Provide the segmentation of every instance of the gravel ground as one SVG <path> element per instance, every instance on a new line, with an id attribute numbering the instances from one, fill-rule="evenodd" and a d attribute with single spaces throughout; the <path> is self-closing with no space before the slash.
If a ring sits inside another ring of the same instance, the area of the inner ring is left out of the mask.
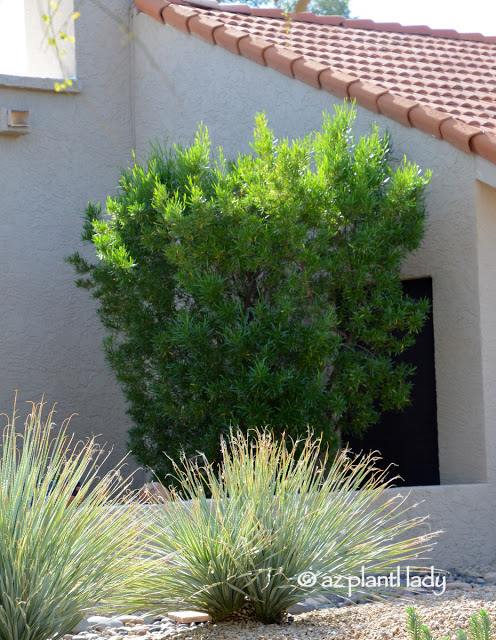
<path id="1" fill-rule="evenodd" d="M 437 639 L 447 637 L 454 640 L 456 628 L 467 630 L 470 616 L 484 608 L 488 613 L 496 631 L 496 567 L 475 567 L 455 573 L 454 577 L 450 577 L 444 595 L 423 594 L 379 602 L 328 607 L 289 617 L 289 622 L 278 625 L 265 625 L 248 620 L 213 623 L 187 626 L 174 623 L 164 615 L 161 620 L 146 618 L 125 621 L 124 625 L 114 622 L 112 629 L 100 624 L 98 631 L 93 627 L 77 634 L 65 636 L 66 640 L 200 640 L 387 640 L 407 640 L 405 608 L 412 604 Z"/>
<path id="2" fill-rule="evenodd" d="M 292 624 L 278 625 L 262 625 L 254 622 L 215 624 L 197 628 L 180 636 L 185 640 L 237 639 L 244 640 L 401 640 L 407 640 L 405 608 L 412 603 L 437 639 L 445 636 L 454 639 L 456 628 L 467 628 L 470 616 L 483 608 L 487 610 L 496 628 L 496 587 L 477 587 L 469 592 L 462 590 L 452 590 L 439 597 L 433 596 L 418 596 L 407 601 L 401 600 L 384 603 L 374 603 L 315 611 L 297 616 Z"/>

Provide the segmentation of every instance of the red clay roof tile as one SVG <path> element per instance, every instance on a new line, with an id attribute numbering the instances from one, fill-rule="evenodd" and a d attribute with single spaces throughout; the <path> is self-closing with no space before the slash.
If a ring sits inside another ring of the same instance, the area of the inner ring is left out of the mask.
<path id="1" fill-rule="evenodd" d="M 164 19 L 162 17 L 162 12 L 167 3 L 162 0 L 135 0 L 136 7 L 141 11 L 146 13 L 162 24 L 164 23 Z"/>
<path id="2" fill-rule="evenodd" d="M 294 77 L 293 68 L 293 64 L 298 60 L 302 59 L 302 55 L 294 52 L 291 49 L 273 45 L 264 51 L 264 57 L 266 64 L 272 68 L 290 77 Z"/>
<path id="3" fill-rule="evenodd" d="M 240 54 L 244 57 L 263 66 L 266 66 L 264 55 L 265 50 L 274 45 L 263 39 L 255 37 L 251 35 L 248 35 L 241 39 L 238 43 Z"/>
<path id="4" fill-rule="evenodd" d="M 395 120 L 406 126 L 413 126 L 444 140 L 467 152 L 474 152 L 496 163 L 496 38 L 473 33 L 461 34 L 451 30 L 434 30 L 424 25 L 404 26 L 394 23 L 378 23 L 368 20 L 346 20 L 339 16 L 318 16 L 308 13 L 294 15 L 289 22 L 279 9 L 265 8 L 254 9 L 247 5 L 217 4 L 209 0 L 172 0 L 171 5 L 165 0 L 136 0 L 136 7 L 157 20 L 221 46 L 231 52 L 275 69 L 317 88 L 321 88 L 343 98 L 355 98 L 358 104 Z"/>
<path id="5" fill-rule="evenodd" d="M 450 119 L 443 121 L 440 126 L 441 138 L 468 153 L 471 151 L 470 142 L 472 138 L 480 133 L 480 129 L 477 128 L 455 119 L 456 118 L 450 118 Z"/>
<path id="6" fill-rule="evenodd" d="M 447 114 L 422 105 L 417 105 L 410 110 L 408 116 L 412 126 L 441 139 L 441 135 L 440 124 L 451 117 Z"/>
<path id="7" fill-rule="evenodd" d="M 188 25 L 189 20 L 194 16 L 198 14 L 193 9 L 173 3 L 171 3 L 166 6 L 162 12 L 162 16 L 166 23 L 175 28 L 189 34 L 190 32 Z"/>
<path id="8" fill-rule="evenodd" d="M 295 78 L 308 84 L 318 89 L 322 88 L 319 77 L 322 72 L 328 69 L 327 66 L 315 60 L 302 57 L 294 63 L 292 68 Z"/>
<path id="9" fill-rule="evenodd" d="M 240 52 L 238 42 L 247 35 L 233 28 L 223 26 L 215 30 L 213 36 L 216 44 L 236 55 L 240 55 Z"/>
<path id="10" fill-rule="evenodd" d="M 354 76 L 342 72 L 338 70 L 334 71 L 328 68 L 319 75 L 319 80 L 322 88 L 341 98 L 349 98 L 349 86 L 354 82 L 358 82 L 358 79 Z"/>
<path id="11" fill-rule="evenodd" d="M 496 163 L 496 136 L 481 132 L 470 139 L 470 147 L 473 152 L 485 158 L 494 163 Z"/>
<path id="12" fill-rule="evenodd" d="M 416 102 L 388 92 L 378 97 L 377 102 L 377 106 L 380 113 L 406 126 L 411 126 L 409 118 L 409 113 L 417 104 Z"/>
<path id="13" fill-rule="evenodd" d="M 388 89 L 358 80 L 360 81 L 350 84 L 348 91 L 351 99 L 356 99 L 358 103 L 374 112 L 378 113 L 379 111 L 377 104 L 377 101 L 380 96 L 388 93 Z"/>
<path id="14" fill-rule="evenodd" d="M 214 36 L 215 30 L 224 26 L 222 22 L 213 19 L 202 15 L 194 15 L 187 23 L 191 33 L 192 33 L 204 39 L 214 45 L 216 44 Z"/>

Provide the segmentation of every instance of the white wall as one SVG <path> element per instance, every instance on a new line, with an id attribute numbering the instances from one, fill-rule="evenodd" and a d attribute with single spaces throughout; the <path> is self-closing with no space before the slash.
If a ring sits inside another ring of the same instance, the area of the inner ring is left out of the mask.
<path id="1" fill-rule="evenodd" d="M 433 282 L 440 469 L 442 483 L 484 482 L 486 478 L 485 418 L 482 383 L 480 319 L 479 314 L 477 235 L 475 205 L 474 157 L 459 151 L 445 142 L 358 107 L 356 131 L 361 134 L 368 133 L 370 122 L 377 122 L 382 129 L 391 131 L 396 158 L 401 159 L 405 154 L 423 169 L 432 168 L 433 176 L 428 191 L 429 221 L 422 248 L 408 258 L 403 270 L 404 278 L 432 276 Z M 214 147 L 221 145 L 228 157 L 248 151 L 256 112 L 264 110 L 277 137 L 295 137 L 320 127 L 324 110 L 332 111 L 340 99 L 238 56 L 139 14 L 133 23 L 137 40 L 145 43 L 167 75 L 166 83 L 137 46 L 136 55 L 135 96 L 137 150 L 139 155 L 146 154 L 149 138 L 189 144 L 201 119 L 208 127 Z"/>
<path id="2" fill-rule="evenodd" d="M 17 138 L 0 136 L 0 350 L 2 362 L 0 377 L 0 411 L 11 412 L 15 389 L 19 390 L 18 408 L 24 411 L 23 400 L 39 400 L 43 393 L 48 404 L 59 402 L 58 415 L 61 420 L 76 411 L 72 426 L 80 435 L 99 434 L 115 447 L 114 461 L 124 455 L 126 431 L 130 424 L 125 412 L 124 400 L 104 362 L 101 345 L 102 331 L 88 293 L 75 288 L 73 268 L 64 263 L 64 256 L 81 247 L 82 211 L 89 200 L 105 202 L 107 195 L 115 190 L 120 173 L 118 166 L 130 163 L 133 137 L 130 84 L 130 47 L 117 23 L 88 2 L 77 22 L 77 64 L 81 93 L 57 95 L 53 90 L 43 91 L 1 87 L 8 83 L 22 86 L 24 80 L 0 77 L 0 107 L 26 109 L 30 111 L 32 133 Z M 129 0 L 107 0 L 106 6 L 120 20 L 129 25 Z M 51 87 L 53 83 L 29 80 L 26 85 Z"/>

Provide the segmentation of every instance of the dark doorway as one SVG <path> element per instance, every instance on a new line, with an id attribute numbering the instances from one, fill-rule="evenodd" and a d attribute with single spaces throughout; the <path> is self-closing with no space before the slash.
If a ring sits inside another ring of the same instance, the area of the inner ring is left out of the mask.
<path id="1" fill-rule="evenodd" d="M 402 281 L 404 292 L 412 298 L 428 298 L 431 302 L 431 312 L 421 332 L 417 337 L 415 345 L 406 351 L 398 360 L 413 364 L 417 369 L 412 381 L 411 404 L 402 412 L 388 412 L 383 415 L 380 422 L 371 428 L 360 438 L 355 437 L 349 438 L 349 444 L 354 452 L 374 450 L 379 450 L 383 458 L 381 466 L 385 467 L 390 463 L 395 463 L 398 467 L 393 467 L 392 475 L 400 474 L 404 481 L 398 480 L 394 484 L 406 486 L 435 485 L 440 483 L 439 474 L 436 393 L 434 359 L 434 338 L 432 308 L 432 282 L 431 278 Z"/>

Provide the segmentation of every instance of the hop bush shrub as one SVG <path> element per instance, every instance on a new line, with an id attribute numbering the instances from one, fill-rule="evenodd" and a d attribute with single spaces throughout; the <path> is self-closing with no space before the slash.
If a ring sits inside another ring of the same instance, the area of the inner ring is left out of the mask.
<path id="1" fill-rule="evenodd" d="M 269 431 L 251 432 L 249 437 L 238 431 L 222 442 L 222 462 L 219 468 L 207 462 L 204 456 L 194 462 L 185 458 L 175 468 L 176 481 L 180 487 L 178 498 L 153 508 L 153 548 L 163 559 L 163 565 L 148 586 L 154 605 L 183 605 L 208 612 L 216 619 L 224 618 L 237 610 L 249 599 L 257 618 L 265 622 L 278 622 L 289 607 L 305 597 L 330 592 L 321 580 L 325 575 L 358 575 L 362 566 L 373 572 L 386 571 L 425 550 L 435 534 L 412 535 L 411 531 L 423 521 L 407 516 L 403 498 L 383 495 L 390 482 L 374 467 L 375 457 L 350 459 L 344 451 L 331 462 L 321 449 L 320 442 L 309 435 L 303 442 L 276 441 Z M 317 577 L 316 584 L 308 586 L 299 583 L 298 577 L 309 570 Z M 337 593 L 348 592 L 344 583 Z"/>
<path id="2" fill-rule="evenodd" d="M 133 515 L 134 499 L 128 492 L 129 482 L 121 476 L 122 467 L 118 467 L 99 477 L 100 466 L 107 456 L 93 439 L 80 443 L 67 435 L 67 420 L 59 430 L 53 424 L 53 410 L 43 421 L 43 404 L 33 405 L 24 427 L 18 429 L 16 412 L 3 431 L 0 455 L 0 640 L 55 640 L 70 632 L 88 611 L 133 611 L 146 604 L 146 596 L 140 585 L 140 578 L 151 570 L 151 561 L 142 557 L 142 525 Z M 74 499 L 73 493 L 79 480 L 81 487 Z"/>
<path id="3" fill-rule="evenodd" d="M 257 116 L 251 154 L 240 155 L 235 163 L 213 158 L 207 130 L 201 128 L 190 148 L 154 149 L 145 165 L 137 164 L 123 175 L 117 196 L 108 199 L 106 216 L 99 205 L 88 205 L 82 240 L 91 243 L 99 260 L 91 262 L 76 253 L 69 258 L 79 276 L 78 285 L 91 290 L 107 333 L 104 344 L 107 359 L 125 393 L 132 422 L 129 445 L 137 459 L 163 477 L 171 470 L 163 451 L 177 458 L 182 447 L 189 456 L 199 450 L 218 461 L 220 436 L 233 424 L 245 431 L 252 426 L 269 425 L 278 434 L 305 435 L 306 424 L 319 429 L 328 445 L 336 441 L 336 432 L 360 434 L 386 410 L 399 410 L 408 403 L 412 368 L 394 358 L 413 344 L 428 311 L 428 302 L 413 300 L 402 293 L 399 270 L 406 255 L 421 244 L 425 217 L 424 190 L 430 175 L 421 176 L 417 165 L 392 160 L 391 141 L 376 130 L 358 139 L 352 135 L 354 112 L 343 107 L 333 118 L 325 114 L 321 131 L 296 141 L 276 140 L 264 116 Z"/>

